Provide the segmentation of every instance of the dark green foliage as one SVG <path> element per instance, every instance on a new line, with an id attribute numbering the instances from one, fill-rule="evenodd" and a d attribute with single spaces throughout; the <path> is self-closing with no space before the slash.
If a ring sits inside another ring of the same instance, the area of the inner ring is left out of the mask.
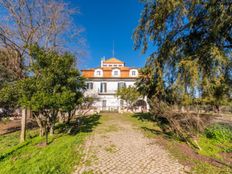
<path id="1" fill-rule="evenodd" d="M 5 88 L 4 86 L 0 92 L 0 106 L 4 108 L 16 108 L 18 105 L 18 103 L 17 103 L 19 95 L 17 91 L 18 89 L 16 83 L 9 83 L 11 84 L 5 86 Z"/>
<path id="2" fill-rule="evenodd" d="M 141 82 L 149 78 L 148 83 L 139 83 L 141 90 L 148 95 L 153 95 L 159 99 L 172 104 L 174 103 L 186 106 L 190 104 L 194 104 L 194 99 L 201 96 L 201 102 L 213 105 L 218 108 L 220 104 L 228 105 L 231 101 L 231 86 L 232 72 L 231 65 L 232 59 L 231 55 L 232 43 L 232 4 L 228 1 L 204 0 L 194 1 L 170 0 L 171 1 L 155 0 L 143 0 L 144 8 L 141 14 L 141 18 L 133 36 L 135 49 L 142 47 L 142 51 L 145 52 L 149 46 L 154 45 L 154 50 L 148 59 L 144 72 L 149 67 L 151 75 L 144 77 L 142 76 Z"/>
<path id="3" fill-rule="evenodd" d="M 140 69 L 139 73 L 140 75 L 140 79 L 139 77 L 136 83 L 137 89 L 142 96 L 147 96 L 149 98 L 153 96 L 155 91 L 154 91 L 156 84 L 154 82 L 153 75 L 154 73 L 152 67 L 148 66 L 145 67 L 141 69 Z"/>
<path id="4" fill-rule="evenodd" d="M 41 136 L 44 132 L 47 133 L 47 129 L 50 129 L 50 133 L 53 133 L 55 124 L 57 120 L 57 116 L 59 111 L 64 112 L 71 112 L 82 101 L 80 100 L 83 96 L 82 93 L 85 87 L 84 80 L 81 76 L 80 72 L 76 69 L 75 64 L 75 57 L 69 53 L 59 54 L 58 52 L 50 51 L 40 48 L 36 45 L 30 47 L 30 56 L 32 61 L 29 67 L 27 72 L 28 76 L 23 78 L 19 80 L 13 84 L 9 84 L 0 91 L 0 103 L 5 103 L 12 106 L 19 106 L 25 108 L 30 108 L 41 130 Z M 44 131 L 41 129 L 45 129 Z"/>
<path id="5" fill-rule="evenodd" d="M 215 124 L 213 125 L 209 126 L 211 127 L 206 128 L 205 133 L 206 137 L 212 139 L 214 139 L 220 142 L 229 142 L 231 141 L 232 143 L 232 127 L 231 125 L 223 124 Z"/>
<path id="6" fill-rule="evenodd" d="M 21 106 L 30 107 L 34 111 L 41 111 L 49 109 L 61 109 L 66 111 L 71 110 L 75 107 L 77 101 L 82 95 L 81 91 L 84 86 L 84 82 L 81 76 L 79 71 L 75 67 L 75 58 L 71 55 L 67 53 L 60 55 L 55 52 L 49 52 L 36 46 L 31 48 L 31 55 L 33 62 L 30 71 L 31 77 L 24 79 L 19 83 L 21 87 L 21 96 L 19 102 Z"/>

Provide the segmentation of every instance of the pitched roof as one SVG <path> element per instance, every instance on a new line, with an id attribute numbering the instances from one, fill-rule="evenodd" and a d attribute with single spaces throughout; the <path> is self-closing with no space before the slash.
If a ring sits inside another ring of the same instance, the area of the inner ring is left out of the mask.
<path id="1" fill-rule="evenodd" d="M 111 58 L 106 60 L 105 59 L 104 63 L 123 63 L 121 64 L 125 63 L 123 62 L 118 59 L 114 57 Z"/>

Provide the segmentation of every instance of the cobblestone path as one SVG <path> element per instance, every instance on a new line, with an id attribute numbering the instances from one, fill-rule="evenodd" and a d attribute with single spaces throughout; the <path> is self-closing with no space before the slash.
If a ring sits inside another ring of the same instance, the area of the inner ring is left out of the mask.
<path id="1" fill-rule="evenodd" d="M 94 173 L 98 174 L 167 174 L 175 174 L 184 173 L 183 170 L 184 167 L 168 154 L 167 151 L 160 146 L 153 140 L 146 137 L 128 121 L 122 119 L 122 116 L 115 114 L 111 114 L 111 116 L 102 115 L 107 118 L 103 123 L 98 126 L 91 137 L 86 141 L 85 148 L 85 154 L 82 160 L 82 164 L 76 168 L 75 174 L 90 174 Z"/>

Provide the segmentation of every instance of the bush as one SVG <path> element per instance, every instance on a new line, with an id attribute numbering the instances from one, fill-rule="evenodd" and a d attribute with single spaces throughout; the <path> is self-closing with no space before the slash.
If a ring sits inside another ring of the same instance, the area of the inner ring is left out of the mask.
<path id="1" fill-rule="evenodd" d="M 207 114 L 203 114 L 199 115 L 195 113 L 185 113 L 177 112 L 173 111 L 171 107 L 166 103 L 156 99 L 154 97 L 150 104 L 151 108 L 151 113 L 154 117 L 160 127 L 163 131 L 163 132 L 168 134 L 169 135 L 173 135 L 180 139 L 180 140 L 188 142 L 191 144 L 191 138 L 195 137 L 199 132 L 202 133 L 210 122 L 212 118 L 208 115 Z"/>
<path id="2" fill-rule="evenodd" d="M 205 129 L 205 134 L 207 138 L 214 139 L 221 142 L 230 141 L 232 141 L 232 127 L 230 125 L 222 124 L 215 124 Z"/>

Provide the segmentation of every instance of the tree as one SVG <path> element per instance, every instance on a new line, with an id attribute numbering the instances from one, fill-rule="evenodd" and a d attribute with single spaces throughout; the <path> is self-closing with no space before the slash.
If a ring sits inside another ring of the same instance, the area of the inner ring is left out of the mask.
<path id="1" fill-rule="evenodd" d="M 49 0 L 37 0 L 33 1 L 27 0 L 0 0 L 0 11 L 5 11 L 1 15 L 2 17 L 0 23 L 0 47 L 7 50 L 11 50 L 16 56 L 17 61 L 12 61 L 10 56 L 7 55 L 8 62 L 13 62 L 15 67 L 17 67 L 17 76 L 21 79 L 27 76 L 26 67 L 32 63 L 32 59 L 29 53 L 28 48 L 35 43 L 47 49 L 55 50 L 59 52 L 64 52 L 68 50 L 74 51 L 72 48 L 73 45 L 78 56 L 81 51 L 81 43 L 83 43 L 83 38 L 80 37 L 80 33 L 82 32 L 82 28 L 78 27 L 72 23 L 72 16 L 76 11 L 72 9 L 65 3 L 61 1 Z M 5 69 L 7 67 L 3 65 Z"/>
<path id="2" fill-rule="evenodd" d="M 93 104 L 99 99 L 94 95 L 90 95 L 92 96 L 85 96 L 80 100 L 78 106 L 77 104 L 76 111 L 77 111 L 79 116 L 85 116 L 92 108 L 93 110 Z"/>
<path id="3" fill-rule="evenodd" d="M 2 88 L 4 84 L 15 81 L 16 80 L 20 77 L 20 74 L 22 74 L 20 66 L 20 62 L 18 62 L 17 57 L 17 53 L 15 53 L 12 49 L 0 48 L 0 89 Z"/>
<path id="4" fill-rule="evenodd" d="M 27 55 L 28 50 L 28 46 L 32 45 L 36 43 L 44 48 L 59 51 L 64 51 L 71 48 L 70 44 L 66 44 L 67 42 L 72 43 L 77 47 L 74 48 L 80 48 L 80 43 L 84 40 L 80 37 L 80 33 L 84 30 L 83 29 L 73 24 L 72 19 L 72 15 L 79 12 L 77 10 L 71 9 L 69 5 L 61 1 L 49 0 L 37 0 L 33 1 L 27 0 L 0 0 L 0 9 L 5 11 L 2 15 L 2 19 L 0 23 L 0 42 L 0 46 L 5 47 L 9 47 L 14 50 L 16 50 L 18 54 L 21 59 L 25 59 L 25 55 Z"/>
<path id="5" fill-rule="evenodd" d="M 141 48 L 143 54 L 149 48 L 154 50 L 147 60 L 145 68 L 150 68 L 152 73 L 149 77 L 149 84 L 139 83 L 138 88 L 144 89 L 145 94 L 150 96 L 150 100 L 151 112 L 163 131 L 170 131 L 182 139 L 192 144 L 190 137 L 195 137 L 196 133 L 204 129 L 209 120 L 199 116 L 199 112 L 195 113 L 188 113 L 177 112 L 170 107 L 176 104 L 188 108 L 189 105 L 208 104 L 212 105 L 219 111 L 219 106 L 223 104 L 229 104 L 231 101 L 231 87 L 232 71 L 231 67 L 232 31 L 232 6 L 229 1 L 217 0 L 200 0 L 196 1 L 180 0 L 141 0 L 145 7 L 142 11 L 138 26 L 136 28 L 133 36 L 135 49 Z"/>
<path id="6" fill-rule="evenodd" d="M 208 95 L 209 88 L 217 90 L 210 85 L 217 79 L 224 78 L 231 79 L 231 70 L 228 66 L 231 62 L 232 34 L 232 15 L 232 8 L 231 4 L 225 1 L 190 1 L 172 0 L 168 1 L 156 0 L 152 1 L 144 0 L 144 8 L 141 14 L 141 18 L 133 36 L 135 49 L 142 47 L 142 52 L 146 51 L 151 42 L 155 46 L 153 52 L 146 63 L 153 67 L 153 74 L 150 78 L 155 87 L 152 87 L 154 91 L 154 95 L 160 100 L 164 100 L 174 95 L 166 95 L 171 91 L 175 92 L 176 88 L 183 88 L 182 99 L 194 97 L 204 97 Z M 230 84 L 228 80 L 223 82 L 228 88 Z"/>
<path id="7" fill-rule="evenodd" d="M 154 90 L 153 90 L 155 87 L 153 75 L 154 71 L 153 73 L 153 68 L 150 66 L 148 65 L 143 68 L 139 70 L 139 72 L 140 76 L 136 82 L 136 85 L 138 88 L 139 93 L 144 97 L 147 96 L 149 98 L 153 96 L 154 94 Z"/>
<path id="8" fill-rule="evenodd" d="M 25 108 L 31 108 L 33 115 L 37 122 L 40 128 L 40 133 L 42 136 L 44 132 L 46 136 L 46 142 L 47 144 L 48 131 L 49 129 L 51 134 L 53 134 L 55 124 L 57 119 L 57 115 L 60 110 L 69 111 L 74 108 L 77 102 L 82 96 L 82 92 L 85 86 L 84 83 L 84 79 L 80 75 L 79 71 L 75 67 L 75 58 L 70 54 L 66 53 L 61 55 L 56 52 L 52 51 L 47 51 L 38 47 L 39 46 L 34 46 L 30 48 L 30 55 L 34 60 L 30 67 L 30 76 L 18 81 L 17 84 L 19 96 L 18 97 L 18 104 Z"/>
<path id="9" fill-rule="evenodd" d="M 2 117 L 6 117 L 10 115 L 18 106 L 17 99 L 18 101 L 18 94 L 17 89 L 18 89 L 14 82 L 10 83 L 9 82 L 7 86 L 6 84 L 0 88 L 0 105 L 3 110 L 3 111 L 0 115 L 0 121 Z"/>
<path id="10" fill-rule="evenodd" d="M 119 98 L 125 101 L 127 105 L 127 110 L 129 110 L 129 109 L 133 111 L 134 107 L 135 106 L 133 106 L 135 102 L 139 99 L 140 95 L 136 88 L 131 86 L 127 87 L 123 87 L 119 88 L 116 94 Z"/>

